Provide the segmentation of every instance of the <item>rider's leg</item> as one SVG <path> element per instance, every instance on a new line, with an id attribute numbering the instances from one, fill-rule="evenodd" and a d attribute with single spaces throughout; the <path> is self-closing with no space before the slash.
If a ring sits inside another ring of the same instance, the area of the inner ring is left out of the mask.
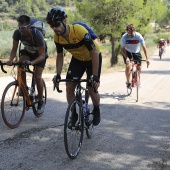
<path id="1" fill-rule="evenodd" d="M 46 59 L 44 59 L 44 60 L 37 64 L 36 63 L 34 71 L 36 86 L 37 84 L 38 98 L 39 98 L 37 110 L 37 114 L 42 114 L 44 112 L 45 106 L 45 102 L 43 100 L 43 89 L 44 91 L 43 86 L 42 73 L 44 69 L 46 63 Z"/>
<path id="2" fill-rule="evenodd" d="M 125 71 L 126 83 L 127 87 L 130 87 L 131 85 L 131 81 L 130 83 L 131 78 L 131 74 L 132 64 L 130 61 L 127 63 L 126 61 L 126 57 L 123 56 L 123 58 L 125 66 Z M 131 55 L 133 54 L 127 51 L 126 52 L 126 53 L 129 59 L 130 60 L 131 60 L 133 56 Z"/>
<path id="3" fill-rule="evenodd" d="M 132 63 L 130 62 L 128 63 L 126 63 L 125 73 L 126 77 L 127 83 L 130 83 L 131 75 Z"/>
<path id="4" fill-rule="evenodd" d="M 93 121 L 93 125 L 95 125 L 95 126 L 99 124 L 100 122 L 100 96 L 99 92 L 97 93 L 96 93 L 93 91 L 91 82 L 89 80 L 88 86 L 89 94 L 91 98 L 93 103 L 93 107 L 94 107 L 92 112 L 94 116 Z M 98 73 L 98 78 L 100 79 L 101 70 L 102 62 L 102 57 L 100 52 L 99 56 L 99 60 Z M 89 66 L 91 67 L 87 68 L 87 71 L 88 79 L 90 79 L 90 77 L 92 74 L 92 65 Z"/>
<path id="5" fill-rule="evenodd" d="M 22 55 L 19 59 L 19 62 L 30 61 L 30 57 L 28 56 L 23 55 L 23 57 Z M 27 84 L 26 81 L 26 73 L 24 72 L 23 71 L 21 76 L 24 84 L 26 85 Z M 23 65 L 23 67 L 24 67 L 24 66 Z"/>
<path id="6" fill-rule="evenodd" d="M 35 75 L 35 81 L 37 85 L 38 96 L 40 103 L 42 101 L 43 97 L 43 84 L 42 77 L 42 73 L 44 69 L 44 68 L 36 66 L 35 67 L 34 73 Z"/>
<path id="7" fill-rule="evenodd" d="M 89 94 L 91 97 L 94 107 L 99 107 L 100 103 L 100 97 L 99 93 L 95 93 L 92 88 L 93 87 L 88 87 L 89 93 Z"/>
<path id="8" fill-rule="evenodd" d="M 75 93 L 74 93 L 76 85 L 76 83 L 70 82 L 66 82 L 66 93 L 67 97 L 67 101 L 69 104 L 74 97 L 75 97 Z"/>

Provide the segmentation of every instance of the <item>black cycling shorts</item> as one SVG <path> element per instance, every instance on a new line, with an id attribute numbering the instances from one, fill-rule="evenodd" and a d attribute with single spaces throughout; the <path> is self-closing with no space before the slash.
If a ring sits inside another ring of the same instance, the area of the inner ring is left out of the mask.
<path id="1" fill-rule="evenodd" d="M 126 51 L 127 55 L 130 60 L 132 59 L 137 61 L 137 62 L 141 67 L 141 64 L 142 56 L 140 52 L 136 53 L 133 53 Z M 125 57 L 123 57 L 124 61 L 125 65 L 126 64 L 126 60 Z"/>
<path id="2" fill-rule="evenodd" d="M 34 53 L 29 53 L 27 50 L 23 49 L 21 50 L 20 51 L 20 56 L 25 56 L 23 55 L 30 57 L 31 61 L 35 59 L 39 56 L 38 52 Z M 46 63 L 46 60 L 47 56 L 44 60 L 37 64 L 34 64 L 39 67 L 44 68 Z"/>
<path id="3" fill-rule="evenodd" d="M 85 71 L 87 75 L 87 79 L 91 79 L 90 78 L 92 74 L 92 63 L 91 59 L 90 61 L 82 61 L 78 60 L 73 57 L 72 58 L 67 72 L 66 79 L 73 79 L 73 77 L 75 77 L 79 79 L 81 79 L 81 78 L 83 75 Z M 101 71 L 102 59 L 101 52 L 99 55 L 99 61 L 98 76 L 100 78 Z M 88 86 L 91 87 L 91 83 L 88 82 Z"/>

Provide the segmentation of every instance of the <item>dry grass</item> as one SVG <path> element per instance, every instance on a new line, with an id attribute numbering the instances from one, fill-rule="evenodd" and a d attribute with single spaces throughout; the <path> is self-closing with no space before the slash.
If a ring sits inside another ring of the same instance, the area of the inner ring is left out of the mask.
<path id="1" fill-rule="evenodd" d="M 101 73 L 115 72 L 116 71 L 124 68 L 125 65 L 124 64 L 123 59 L 121 55 L 118 58 L 118 63 L 112 67 L 111 66 L 110 60 L 111 58 L 111 54 L 106 50 L 102 50 L 102 68 Z M 51 54 L 47 60 L 46 65 L 46 66 L 43 73 L 48 73 L 55 74 L 56 72 L 56 54 L 52 55 Z M 64 59 L 63 73 L 66 72 L 71 58 L 71 55 L 68 53 L 66 53 L 66 55 Z M 0 74 L 1 78 L 3 76 L 11 75 L 11 73 L 12 67 L 6 66 L 4 67 L 7 72 L 7 74 L 5 74 L 1 71 L 0 70 Z M 148 50 L 149 56 L 151 56 L 156 48 L 157 47 L 149 47 Z M 145 57 L 143 53 L 143 50 L 141 50 L 142 54 L 145 60 Z M 102 46 L 101 44 L 98 45 Z M 5 61 L 4 59 L 3 61 Z"/>

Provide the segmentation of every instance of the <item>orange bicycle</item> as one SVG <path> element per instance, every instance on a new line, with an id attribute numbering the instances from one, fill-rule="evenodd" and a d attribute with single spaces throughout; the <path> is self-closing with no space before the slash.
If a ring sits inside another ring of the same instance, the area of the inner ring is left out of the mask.
<path id="1" fill-rule="evenodd" d="M 136 88 L 136 96 L 137 94 L 136 102 L 138 102 L 139 96 L 139 92 L 140 78 L 140 74 L 137 68 L 139 64 L 138 61 L 134 60 L 131 60 L 132 63 L 131 76 L 132 74 L 131 85 L 130 87 L 127 87 L 127 92 L 129 96 L 132 92 L 132 88 Z M 147 69 L 149 65 L 149 64 L 148 62 L 147 65 Z M 143 61 L 147 61 L 145 60 L 140 60 Z"/>
<path id="2" fill-rule="evenodd" d="M 23 119 L 25 113 L 25 109 L 27 112 L 31 107 L 33 111 L 33 112 L 36 117 L 40 117 L 43 115 L 41 114 L 37 114 L 38 100 L 38 94 L 34 76 L 34 69 L 33 67 L 33 71 L 31 71 L 28 64 L 25 64 L 20 62 L 16 62 L 12 64 L 14 67 L 17 66 L 17 78 L 14 77 L 15 80 L 9 83 L 4 90 L 3 93 L 1 101 L 1 107 L 2 117 L 4 121 L 4 122 L 9 128 L 13 129 L 18 127 L 21 123 Z M 31 84 L 28 88 L 23 81 L 21 76 L 22 72 L 27 72 L 32 74 Z M 47 95 L 46 85 L 43 79 L 42 78 L 43 84 L 43 100 L 46 105 Z M 1 68 L 1 69 L 4 73 L 8 73 L 4 70 L 3 66 L 8 64 L 0 62 Z M 24 67 L 20 67 L 23 66 L 24 64 Z"/>

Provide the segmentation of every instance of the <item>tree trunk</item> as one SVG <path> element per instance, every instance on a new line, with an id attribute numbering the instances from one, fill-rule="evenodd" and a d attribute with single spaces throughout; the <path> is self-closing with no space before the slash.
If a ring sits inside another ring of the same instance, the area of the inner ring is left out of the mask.
<path id="1" fill-rule="evenodd" d="M 116 38 L 112 37 L 111 42 L 112 46 L 112 50 L 111 63 L 111 67 L 115 64 L 117 63 L 117 57 L 115 51 L 115 39 Z"/>

